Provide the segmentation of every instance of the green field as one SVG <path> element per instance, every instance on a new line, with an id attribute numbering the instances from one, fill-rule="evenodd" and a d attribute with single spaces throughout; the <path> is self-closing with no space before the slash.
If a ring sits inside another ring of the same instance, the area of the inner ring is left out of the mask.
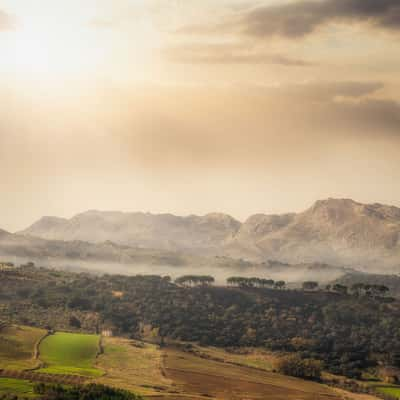
<path id="1" fill-rule="evenodd" d="M 386 385 L 388 386 L 376 386 L 375 388 L 378 392 L 400 399 L 400 386 Z"/>
<path id="2" fill-rule="evenodd" d="M 0 378 L 0 395 L 7 394 L 12 394 L 30 398 L 35 396 L 33 392 L 33 383 L 23 380 L 4 378 Z"/>
<path id="3" fill-rule="evenodd" d="M 42 337 L 46 334 L 46 330 L 22 326 L 7 326 L 0 330 L 0 369 L 28 369 L 36 367 L 38 365 L 38 361 L 34 359 L 35 347 Z"/>
<path id="4" fill-rule="evenodd" d="M 102 371 L 94 367 L 96 361 L 96 357 L 99 350 L 99 336 L 92 335 L 65 333 L 57 333 L 48 337 L 40 344 L 40 359 L 46 365 L 39 371 L 42 372 L 56 374 L 81 375 L 91 377 L 98 377 L 102 375 Z"/>

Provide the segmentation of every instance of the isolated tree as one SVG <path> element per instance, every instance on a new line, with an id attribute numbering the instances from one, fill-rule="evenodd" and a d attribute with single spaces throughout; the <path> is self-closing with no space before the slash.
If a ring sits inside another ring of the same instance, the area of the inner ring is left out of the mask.
<path id="1" fill-rule="evenodd" d="M 348 287 L 340 284 L 335 284 L 332 289 L 336 292 L 342 294 L 343 294 L 343 295 L 348 293 Z"/>
<path id="2" fill-rule="evenodd" d="M 280 289 L 280 290 L 284 288 L 285 288 L 286 284 L 286 282 L 282 280 L 280 281 L 275 282 L 275 288 Z"/>
<path id="3" fill-rule="evenodd" d="M 80 320 L 76 317 L 75 316 L 71 316 L 69 320 L 69 325 L 72 327 L 80 329 L 81 328 L 81 324 Z"/>
<path id="4" fill-rule="evenodd" d="M 269 279 L 261 279 L 261 286 L 264 287 L 273 287 L 275 282 L 273 281 L 275 280 Z"/>

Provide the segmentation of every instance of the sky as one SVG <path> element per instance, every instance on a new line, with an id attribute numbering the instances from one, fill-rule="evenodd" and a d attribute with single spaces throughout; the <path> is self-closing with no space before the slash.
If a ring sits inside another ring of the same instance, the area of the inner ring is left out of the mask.
<path id="1" fill-rule="evenodd" d="M 378 202 L 400 206 L 400 2 L 396 0 L 10 0 L 0 0 L 0 220 L 0 228 L 11 231 L 23 229 L 44 215 L 70 217 L 87 209 L 137 211 L 185 215 L 224 212 L 242 220 L 255 213 L 280 213 L 304 210 L 317 200 L 330 197 L 349 198 L 368 203 Z"/>

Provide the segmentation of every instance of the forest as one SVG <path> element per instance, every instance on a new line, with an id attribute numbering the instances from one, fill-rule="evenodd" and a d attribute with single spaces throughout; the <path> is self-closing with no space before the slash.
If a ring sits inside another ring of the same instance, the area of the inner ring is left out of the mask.
<path id="1" fill-rule="evenodd" d="M 185 277 L 173 282 L 170 277 L 152 276 L 128 276 L 110 275 L 96 276 L 83 273 L 79 274 L 27 266 L 1 271 L 0 302 L 0 320 L 45 328 L 87 332 L 98 332 L 104 329 L 111 329 L 116 334 L 132 338 L 140 338 L 149 332 L 162 343 L 169 339 L 190 342 L 197 342 L 202 345 L 229 348 L 244 346 L 262 347 L 268 350 L 299 354 L 303 359 L 312 359 L 321 361 L 325 370 L 352 378 L 360 377 L 367 368 L 383 365 L 398 366 L 400 358 L 400 303 L 387 295 L 388 289 L 381 285 L 354 284 L 351 288 L 337 283 L 320 289 L 317 282 L 305 282 L 300 289 L 285 289 L 285 282 L 258 281 L 235 278 L 228 280 L 228 286 L 213 286 L 211 277 Z"/>

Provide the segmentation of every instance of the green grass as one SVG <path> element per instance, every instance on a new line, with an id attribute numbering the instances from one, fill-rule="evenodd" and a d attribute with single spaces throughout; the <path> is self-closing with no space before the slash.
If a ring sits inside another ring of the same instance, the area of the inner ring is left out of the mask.
<path id="1" fill-rule="evenodd" d="M 400 386 L 386 385 L 388 386 L 376 386 L 375 389 L 379 392 L 400 399 Z"/>
<path id="2" fill-rule="evenodd" d="M 46 330 L 22 326 L 8 326 L 0 330 L 0 368 L 7 369 L 17 369 L 15 370 L 35 368 L 39 363 L 33 358 L 35 346 L 46 333 Z"/>
<path id="3" fill-rule="evenodd" d="M 96 356 L 99 349 L 99 336 L 93 335 L 76 334 L 68 333 L 57 333 L 48 337 L 41 343 L 40 350 L 40 358 L 46 366 L 39 371 L 54 374 L 81 375 L 91 377 L 98 377 L 102 375 L 102 371 L 94 367 L 96 360 Z"/>
<path id="4" fill-rule="evenodd" d="M 13 379 L 5 378 L 0 378 L 0 395 L 7 394 L 12 394 L 30 398 L 36 397 L 33 392 L 33 388 L 34 384 L 28 381 L 24 380 Z"/>

